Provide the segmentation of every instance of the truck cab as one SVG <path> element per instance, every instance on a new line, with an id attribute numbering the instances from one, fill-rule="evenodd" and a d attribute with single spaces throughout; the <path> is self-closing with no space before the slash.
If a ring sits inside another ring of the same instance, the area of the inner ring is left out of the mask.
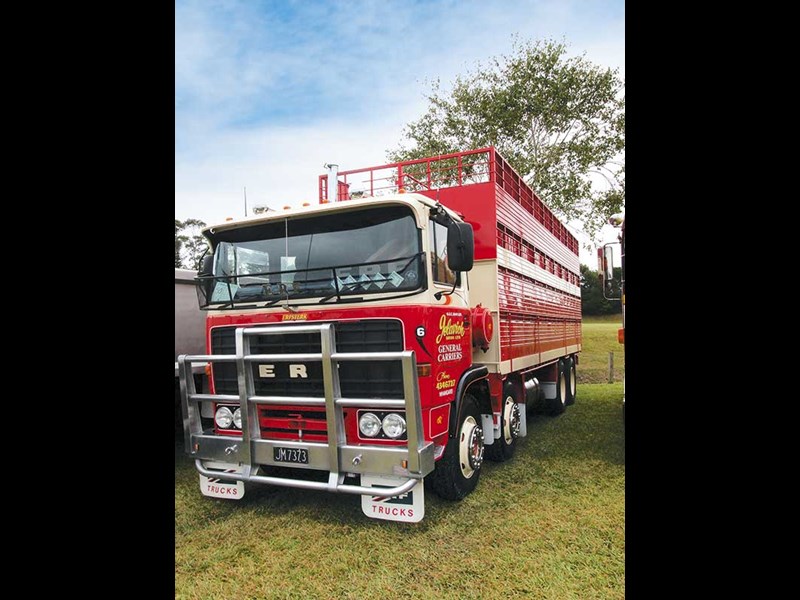
<path id="1" fill-rule="evenodd" d="M 203 265 L 197 288 L 200 307 L 206 311 L 212 394 L 216 417 L 213 422 L 187 409 L 187 440 L 200 472 L 218 478 L 208 465 L 250 463 L 245 450 L 250 445 L 259 462 L 251 468 L 248 481 L 279 482 L 257 473 L 279 466 L 330 473 L 324 489 L 381 493 L 345 483 L 346 477 L 368 474 L 393 493 L 410 489 L 429 473 L 447 445 L 449 413 L 459 376 L 472 365 L 468 271 L 472 266 L 472 229 L 453 212 L 422 195 L 410 193 L 374 199 L 324 204 L 223 223 L 204 230 L 214 254 Z M 474 434 L 475 460 L 481 459 L 483 434 L 479 428 Z M 314 482 L 290 477 L 278 484 L 305 487 Z M 242 411 L 239 398 L 249 396 L 248 410 Z"/>

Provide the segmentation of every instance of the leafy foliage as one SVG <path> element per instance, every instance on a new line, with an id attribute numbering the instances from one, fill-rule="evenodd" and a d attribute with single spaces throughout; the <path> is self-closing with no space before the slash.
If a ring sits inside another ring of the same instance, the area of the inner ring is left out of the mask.
<path id="1" fill-rule="evenodd" d="M 200 234 L 200 230 L 207 225 L 203 221 L 190 218 L 183 221 L 175 219 L 175 267 L 195 270 L 199 270 L 200 260 L 208 248 L 207 240 Z"/>
<path id="2" fill-rule="evenodd" d="M 598 272 L 592 270 L 587 266 L 581 263 L 580 267 L 581 275 L 581 306 L 583 315 L 604 315 L 622 312 L 620 300 L 605 300 Z M 621 267 L 615 267 L 613 271 L 614 279 L 606 293 L 610 298 L 620 298 L 620 284 L 622 273 Z"/>
<path id="3" fill-rule="evenodd" d="M 594 239 L 611 214 L 621 211 L 624 204 L 624 153 L 625 141 L 623 84 L 616 70 L 596 66 L 582 57 L 567 58 L 565 44 L 550 41 L 522 42 L 516 37 L 511 55 L 492 58 L 488 66 L 478 64 L 476 69 L 456 78 L 449 92 L 442 91 L 438 80 L 432 83 L 427 112 L 404 128 L 404 135 L 411 144 L 386 153 L 390 161 L 402 161 L 494 145 L 547 205 L 565 220 L 580 219 L 587 235 Z"/>

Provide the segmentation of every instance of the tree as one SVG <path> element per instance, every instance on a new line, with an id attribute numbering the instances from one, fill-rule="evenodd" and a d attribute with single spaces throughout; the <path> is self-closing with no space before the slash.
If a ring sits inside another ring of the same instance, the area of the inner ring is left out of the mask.
<path id="1" fill-rule="evenodd" d="M 175 218 L 175 267 L 195 270 L 199 269 L 200 261 L 202 257 L 208 249 L 208 245 L 206 239 L 200 234 L 200 230 L 207 225 L 203 221 L 196 219 L 189 218 L 183 222 Z"/>
<path id="2" fill-rule="evenodd" d="M 581 275 L 581 309 L 583 315 L 600 315 L 621 313 L 621 304 L 619 300 L 605 300 L 598 273 L 582 263 L 580 267 Z M 620 284 L 622 272 L 621 268 L 617 267 L 613 269 L 614 280 L 606 294 L 616 299 L 620 297 Z"/>
<path id="3" fill-rule="evenodd" d="M 181 252 L 183 244 L 183 236 L 179 235 L 183 224 L 177 219 L 175 219 L 175 268 L 182 268 L 182 263 Z"/>
<path id="4" fill-rule="evenodd" d="M 624 145 L 625 141 L 623 84 L 616 70 L 596 66 L 582 57 L 567 58 L 565 45 L 551 41 L 521 42 L 515 37 L 512 55 L 492 58 L 488 66 L 477 65 L 476 69 L 456 78 L 449 92 L 441 91 L 439 79 L 432 83 L 427 112 L 404 128 L 404 136 L 412 145 L 387 152 L 388 159 L 395 162 L 494 145 L 549 207 L 566 220 L 580 219 L 587 235 L 593 240 L 610 215 L 622 210 L 624 203 Z"/>

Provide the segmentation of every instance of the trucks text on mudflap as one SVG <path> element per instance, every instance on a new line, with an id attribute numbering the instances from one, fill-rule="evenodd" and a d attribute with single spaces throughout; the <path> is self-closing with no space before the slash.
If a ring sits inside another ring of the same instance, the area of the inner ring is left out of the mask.
<path id="1" fill-rule="evenodd" d="M 204 231 L 213 252 L 203 260 L 197 281 L 199 304 L 206 312 L 206 353 L 178 357 L 186 453 L 195 459 L 203 495 L 241 499 L 246 482 L 361 495 L 362 509 L 368 517 L 415 522 L 424 518 L 424 484 L 446 499 L 460 500 L 477 486 L 484 458 L 503 462 L 513 457 L 518 438 L 526 436 L 526 416 L 535 410 L 558 414 L 575 400 L 577 356 L 581 349 L 580 277 L 577 241 L 493 147 L 342 172 L 331 165 L 329 173 L 319 177 L 320 204 L 277 210 L 208 227 Z M 196 365 L 207 365 L 209 393 L 199 393 L 190 374 Z"/>

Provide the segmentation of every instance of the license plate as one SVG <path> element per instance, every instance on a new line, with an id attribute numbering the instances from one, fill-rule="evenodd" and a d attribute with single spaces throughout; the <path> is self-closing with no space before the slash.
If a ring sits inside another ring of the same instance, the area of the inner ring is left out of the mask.
<path id="1" fill-rule="evenodd" d="M 301 448 L 295 448 L 273 447 L 273 457 L 275 462 L 302 464 L 308 464 L 308 453 L 307 449 Z"/>

